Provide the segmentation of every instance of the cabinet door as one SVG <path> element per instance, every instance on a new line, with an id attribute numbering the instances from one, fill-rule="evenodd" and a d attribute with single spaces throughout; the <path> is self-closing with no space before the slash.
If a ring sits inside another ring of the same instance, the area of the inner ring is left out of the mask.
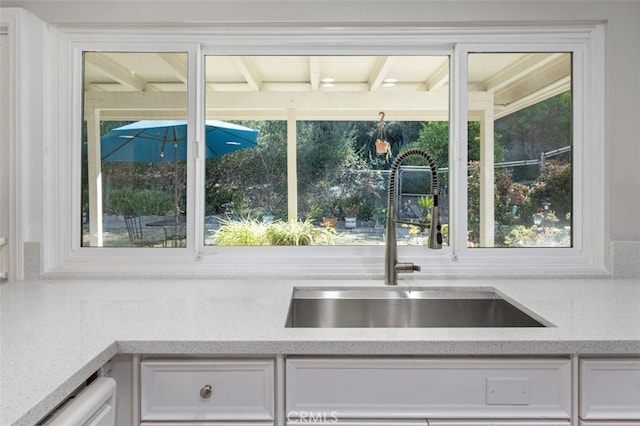
<path id="1" fill-rule="evenodd" d="M 286 368 L 286 412 L 336 413 L 339 420 L 354 419 L 406 418 L 417 419 L 546 419 L 569 420 L 571 412 L 571 365 L 569 360 L 564 358 L 524 359 L 477 359 L 473 358 L 455 359 L 429 359 L 347 358 L 343 359 L 313 358 L 288 358 Z"/>
<path id="2" fill-rule="evenodd" d="M 545 421 L 541 420 L 519 421 L 512 420 L 470 421 L 442 420 L 378 420 L 374 419 L 368 420 L 344 420 L 316 421 L 309 417 L 301 419 L 287 422 L 287 426 L 293 426 L 303 424 L 313 424 L 319 426 L 421 426 L 570 426 L 570 420 L 560 421 Z"/>
<path id="3" fill-rule="evenodd" d="M 429 421 L 429 426 L 570 426 L 570 420 L 557 421 L 541 420 L 509 420 L 475 421 L 436 420 L 435 420 L 433 421 Z"/>
<path id="4" fill-rule="evenodd" d="M 428 426 L 431 424 L 426 420 L 378 420 L 374 419 L 360 420 L 346 420 L 334 419 L 330 417 L 325 418 L 321 415 L 318 417 L 310 413 L 310 416 L 288 420 L 287 426 L 297 426 L 307 424 L 312 424 L 315 426 Z"/>
<path id="5" fill-rule="evenodd" d="M 171 360 L 150 360 L 141 362 L 141 421 L 208 421 L 212 420 L 229 421 L 274 421 L 274 362 L 270 360 L 232 361 Z"/>
<path id="6" fill-rule="evenodd" d="M 140 426 L 274 426 L 274 422 L 216 422 L 154 422 L 149 423 L 145 422 L 140 423 Z"/>
<path id="7" fill-rule="evenodd" d="M 580 417 L 584 420 L 640 420 L 640 359 L 581 359 L 580 364 Z"/>
<path id="8" fill-rule="evenodd" d="M 613 421 L 584 421 L 580 420 L 578 424 L 581 426 L 640 426 L 640 422 Z"/>

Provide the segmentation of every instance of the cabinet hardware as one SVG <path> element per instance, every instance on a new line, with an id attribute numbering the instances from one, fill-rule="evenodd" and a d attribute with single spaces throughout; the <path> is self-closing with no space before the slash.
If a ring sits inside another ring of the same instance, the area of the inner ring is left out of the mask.
<path id="1" fill-rule="evenodd" d="M 200 390 L 200 394 L 201 398 L 206 399 L 207 399 L 211 396 L 212 392 L 212 386 L 210 385 L 206 385 Z"/>

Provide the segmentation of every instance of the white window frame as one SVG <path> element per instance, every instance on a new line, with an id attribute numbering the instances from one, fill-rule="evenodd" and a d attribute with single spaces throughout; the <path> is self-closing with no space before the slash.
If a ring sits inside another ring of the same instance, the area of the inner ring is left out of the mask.
<path id="1" fill-rule="evenodd" d="M 602 203 L 598 203 L 593 190 L 601 186 L 597 193 L 602 196 L 604 189 L 603 164 L 597 165 L 598 159 L 592 158 L 593 150 L 601 150 L 604 156 L 604 144 L 597 144 L 594 137 L 597 127 L 588 129 L 591 113 L 586 109 L 597 96 L 588 91 L 589 79 L 588 65 L 589 53 L 583 43 L 535 41 L 524 42 L 467 43 L 459 45 L 457 51 L 460 73 L 455 80 L 461 93 L 457 100 L 463 105 L 467 105 L 467 61 L 469 53 L 555 52 L 572 54 L 572 74 L 571 78 L 573 103 L 572 142 L 572 192 L 573 198 L 571 247 L 540 248 L 467 248 L 465 233 L 457 233 L 454 255 L 466 262 L 475 270 L 495 270 L 503 261 L 505 269 L 522 268 L 529 275 L 546 275 L 552 271 L 559 274 L 581 273 L 583 267 L 590 264 L 604 263 L 604 257 L 598 258 L 598 252 L 594 249 L 604 238 L 603 225 L 597 226 L 597 222 L 604 223 L 604 211 Z M 456 124 L 458 133 L 453 140 L 459 140 L 456 156 L 458 163 L 456 169 L 458 182 L 467 178 L 467 148 L 467 107 L 459 110 L 460 116 Z M 467 193 L 452 198 L 452 211 L 460 213 L 467 202 Z M 468 230 L 467 215 L 458 214 L 452 228 Z M 594 100 L 592 106 L 597 107 Z"/>
<path id="2" fill-rule="evenodd" d="M 44 221 L 48 231 L 44 240 L 44 274 L 51 276 L 97 276 L 112 275 L 158 277 L 258 277 L 271 276 L 305 278 L 382 278 L 384 266 L 384 251 L 382 246 L 278 247 L 204 247 L 202 221 L 204 209 L 201 192 L 204 176 L 201 147 L 194 143 L 202 136 L 204 95 L 203 78 L 204 54 L 299 54 L 410 55 L 451 54 L 450 79 L 451 186 L 461 192 L 451 194 L 451 245 L 438 251 L 417 247 L 399 247 L 400 256 L 421 265 L 423 273 L 402 275 L 401 280 L 459 276 L 538 276 L 605 275 L 604 166 L 604 28 L 601 24 L 553 27 L 542 24 L 524 27 L 503 26 L 468 28 L 435 28 L 386 24 L 351 28 L 282 26 L 246 27 L 239 24 L 213 28 L 191 27 L 179 28 L 142 27 L 60 27 L 58 31 L 56 67 L 59 73 L 55 90 L 57 113 L 53 120 L 60 147 L 46 159 L 53 178 L 45 182 L 45 191 L 59 194 L 58 198 L 47 197 L 45 204 L 56 212 Z M 569 51 L 573 53 L 574 123 L 573 148 L 574 205 L 573 248 L 466 249 L 466 216 L 460 208 L 466 205 L 466 185 L 463 191 L 459 183 L 466 181 L 466 53 L 484 49 L 488 51 Z M 186 248 L 146 249 L 89 248 L 80 246 L 80 154 L 79 150 L 82 113 L 82 53 L 86 51 L 186 51 L 189 55 L 188 120 L 190 127 L 188 178 L 188 244 Z M 72 188 L 69 192 L 59 192 L 56 188 Z"/>

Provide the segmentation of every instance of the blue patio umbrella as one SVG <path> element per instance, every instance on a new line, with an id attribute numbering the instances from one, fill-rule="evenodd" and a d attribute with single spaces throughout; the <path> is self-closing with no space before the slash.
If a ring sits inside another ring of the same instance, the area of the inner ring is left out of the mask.
<path id="1" fill-rule="evenodd" d="M 101 158 L 103 162 L 170 162 L 186 160 L 187 148 L 187 123 L 183 120 L 142 120 L 113 129 L 101 137 Z M 257 146 L 258 142 L 258 130 L 218 120 L 207 120 L 205 127 L 205 154 L 207 158 L 217 157 L 234 151 Z"/>
<path id="2" fill-rule="evenodd" d="M 101 137 L 101 158 L 103 162 L 174 162 L 174 214 L 177 218 L 179 212 L 178 205 L 178 161 L 187 160 L 187 122 L 183 120 L 142 120 L 113 129 Z M 238 150 L 254 147 L 258 145 L 258 130 L 218 120 L 207 120 L 205 124 L 205 152 L 206 158 L 214 158 Z"/>

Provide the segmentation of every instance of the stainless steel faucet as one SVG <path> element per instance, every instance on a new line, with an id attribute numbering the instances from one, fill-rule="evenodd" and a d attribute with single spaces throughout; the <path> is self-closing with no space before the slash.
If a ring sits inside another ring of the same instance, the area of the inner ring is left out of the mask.
<path id="1" fill-rule="evenodd" d="M 385 261 L 385 285 L 397 285 L 397 273 L 420 271 L 420 266 L 410 262 L 398 262 L 397 252 L 396 224 L 403 223 L 429 228 L 429 247 L 433 249 L 442 249 L 442 241 L 441 226 L 439 220 L 438 194 L 439 195 L 437 168 L 435 162 L 426 150 L 418 148 L 411 148 L 397 156 L 392 164 L 389 177 L 386 234 Z M 399 185 L 399 170 L 403 161 L 413 155 L 418 155 L 426 160 L 431 170 L 431 194 L 433 198 L 433 203 L 430 223 L 424 223 L 400 220 L 397 216 L 396 209 L 396 196 Z"/>

